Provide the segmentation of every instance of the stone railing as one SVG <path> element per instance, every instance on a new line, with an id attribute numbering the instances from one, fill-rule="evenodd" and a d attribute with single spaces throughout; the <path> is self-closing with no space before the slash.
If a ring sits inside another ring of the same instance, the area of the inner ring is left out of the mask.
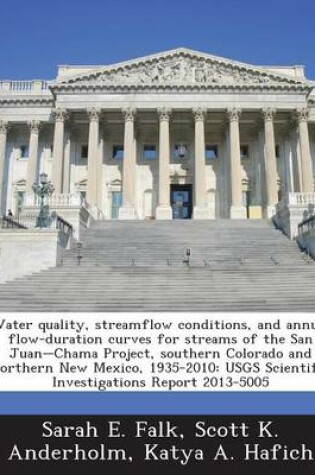
<path id="1" fill-rule="evenodd" d="M 0 81 L 0 95 L 10 95 L 15 94 L 26 95 L 24 94 L 30 95 L 46 95 L 50 94 L 49 85 L 52 84 L 52 81 L 35 80 L 29 80 L 25 81 Z"/>
<path id="2" fill-rule="evenodd" d="M 273 218 L 279 228 L 291 239 L 297 238 L 298 233 L 298 227 L 301 222 L 307 219 L 310 215 L 314 214 L 315 204 L 315 193 L 289 192 L 291 193 L 286 193 L 282 200 L 277 204 L 275 217 Z"/>
<path id="3" fill-rule="evenodd" d="M 53 193 L 51 197 L 48 198 L 47 203 L 51 208 L 57 207 L 80 206 L 84 206 L 85 202 L 81 197 L 79 193 L 71 193 L 67 194 L 63 193 Z M 39 206 L 39 198 L 32 194 L 25 196 L 25 206 Z"/>
<path id="4" fill-rule="evenodd" d="M 284 200 L 285 200 L 285 204 L 292 205 L 299 205 L 306 206 L 310 204 L 315 204 L 315 193 L 303 193 L 299 192 L 295 193 L 291 192 L 285 195 Z"/>
<path id="5" fill-rule="evenodd" d="M 84 227 L 89 227 L 92 221 L 96 219 L 101 219 L 101 217 L 95 217 L 95 211 L 88 203 L 78 192 L 65 194 L 63 193 L 53 193 L 45 202 L 49 207 L 51 213 L 55 213 L 60 216 L 63 220 L 71 225 L 73 229 L 73 238 L 77 240 L 80 238 L 80 230 Z M 39 198 L 33 194 L 30 194 L 25 196 L 22 213 L 24 221 L 28 221 L 25 224 L 31 227 L 39 212 L 40 204 Z"/>

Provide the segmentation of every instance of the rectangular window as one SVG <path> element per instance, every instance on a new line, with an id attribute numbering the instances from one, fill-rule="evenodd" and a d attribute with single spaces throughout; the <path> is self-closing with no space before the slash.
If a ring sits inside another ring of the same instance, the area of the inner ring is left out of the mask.
<path id="1" fill-rule="evenodd" d="M 240 148 L 240 155 L 242 160 L 244 159 L 248 159 L 249 157 L 249 146 L 247 145 L 241 145 Z"/>
<path id="2" fill-rule="evenodd" d="M 123 145 L 113 145 L 113 151 L 112 158 L 118 160 L 122 160 L 124 157 L 124 149 Z"/>
<path id="3" fill-rule="evenodd" d="M 210 145 L 206 145 L 205 153 L 206 159 L 207 160 L 214 160 L 218 158 L 218 146 L 216 145 L 208 144 Z"/>
<path id="4" fill-rule="evenodd" d="M 143 159 L 146 160 L 155 160 L 157 157 L 157 150 L 155 145 L 144 145 L 143 152 Z"/>
<path id="5" fill-rule="evenodd" d="M 20 151 L 20 158 L 28 158 L 29 154 L 29 146 L 27 145 L 22 145 L 19 147 Z"/>
<path id="6" fill-rule="evenodd" d="M 87 159 L 88 157 L 88 145 L 86 144 L 82 144 L 81 147 L 81 158 L 83 159 Z"/>

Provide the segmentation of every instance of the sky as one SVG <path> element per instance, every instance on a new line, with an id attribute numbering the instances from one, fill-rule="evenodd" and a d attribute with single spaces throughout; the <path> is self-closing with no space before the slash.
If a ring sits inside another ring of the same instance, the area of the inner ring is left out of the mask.
<path id="1" fill-rule="evenodd" d="M 306 66 L 306 76 L 315 81 L 315 0 L 155 0 L 78 0 L 2 0 L 0 11 L 0 80 L 11 79 L 52 79 L 56 76 L 57 66 L 63 64 L 105 65 L 179 47 L 185 47 L 251 64 L 264 65 L 281 65 L 302 64 Z"/>

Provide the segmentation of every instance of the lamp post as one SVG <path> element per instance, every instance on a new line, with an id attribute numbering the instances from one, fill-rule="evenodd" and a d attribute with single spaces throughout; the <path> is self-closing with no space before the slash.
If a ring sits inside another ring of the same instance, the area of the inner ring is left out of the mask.
<path id="1" fill-rule="evenodd" d="M 44 172 L 39 175 L 40 180 L 40 184 L 34 183 L 32 187 L 33 192 L 40 198 L 40 210 L 37 218 L 36 227 L 42 228 L 46 228 L 50 227 L 51 221 L 49 214 L 49 209 L 48 205 L 45 205 L 45 196 L 51 196 L 54 191 L 54 188 L 50 181 L 48 181 L 48 175 Z"/>

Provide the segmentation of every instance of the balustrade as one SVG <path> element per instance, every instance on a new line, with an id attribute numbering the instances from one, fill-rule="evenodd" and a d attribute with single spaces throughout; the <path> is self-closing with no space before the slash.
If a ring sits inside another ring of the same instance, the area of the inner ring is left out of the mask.
<path id="1" fill-rule="evenodd" d="M 9 94 L 7 93 L 16 94 L 32 94 L 45 93 L 45 94 L 49 93 L 49 87 L 52 81 L 34 80 L 24 81 L 0 81 L 0 93 Z"/>

